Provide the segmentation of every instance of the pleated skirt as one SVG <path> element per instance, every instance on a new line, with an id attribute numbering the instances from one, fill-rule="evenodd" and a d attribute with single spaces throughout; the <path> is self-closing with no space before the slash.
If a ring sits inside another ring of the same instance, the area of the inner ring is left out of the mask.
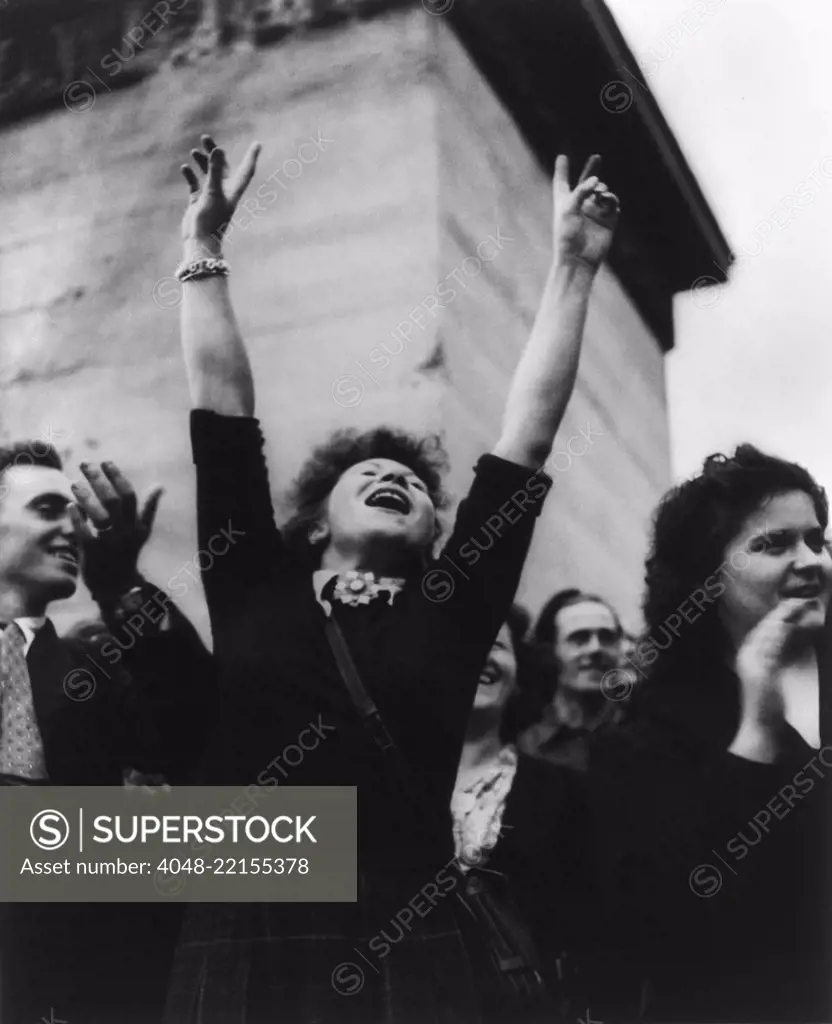
<path id="1" fill-rule="evenodd" d="M 400 880 L 382 894 L 376 878 L 373 897 L 356 904 L 202 904 L 189 906 L 174 961 L 163 1024 L 516 1024 L 558 1024 L 559 1019 L 548 999 L 537 992 L 530 996 L 506 995 L 496 977 L 484 944 L 465 919 L 466 912 L 453 893 L 431 907 L 424 917 L 403 912 Z"/>

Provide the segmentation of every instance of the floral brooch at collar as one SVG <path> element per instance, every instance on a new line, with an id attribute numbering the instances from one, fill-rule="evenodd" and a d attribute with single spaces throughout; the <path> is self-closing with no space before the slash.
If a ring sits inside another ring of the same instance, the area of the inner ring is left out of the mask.
<path id="1" fill-rule="evenodd" d="M 387 603 L 391 606 L 395 596 L 402 590 L 405 580 L 387 577 L 377 577 L 372 571 L 362 572 L 351 570 L 339 576 L 332 594 L 333 598 L 349 606 L 367 605 L 382 594 L 387 594 Z"/>

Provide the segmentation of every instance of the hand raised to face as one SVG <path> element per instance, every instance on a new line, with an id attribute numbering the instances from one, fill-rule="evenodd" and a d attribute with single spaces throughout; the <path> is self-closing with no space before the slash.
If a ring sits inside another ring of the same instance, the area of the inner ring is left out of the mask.
<path id="1" fill-rule="evenodd" d="M 182 228 L 183 238 L 207 242 L 214 251 L 218 251 L 221 239 L 246 189 L 253 178 L 261 148 L 260 142 L 253 142 L 233 173 L 229 171 L 224 150 L 208 135 L 202 135 L 201 140 L 202 148 L 191 150 L 191 157 L 203 176 L 201 180 L 190 165 L 183 164 L 181 169 L 190 189 L 190 202 L 183 218 Z"/>
<path id="2" fill-rule="evenodd" d="M 135 491 L 129 481 L 113 463 L 105 462 L 99 467 L 86 464 L 80 466 L 86 482 L 73 483 L 72 489 L 79 507 L 72 510 L 77 534 L 83 550 L 83 570 L 84 580 L 94 597 L 118 597 L 136 582 L 138 556 L 151 533 L 163 489 L 153 488 L 140 511 Z"/>
<path id="3" fill-rule="evenodd" d="M 553 184 L 554 227 L 554 261 L 577 260 L 595 271 L 608 253 L 619 214 L 619 203 L 617 198 L 597 176 L 601 160 L 600 156 L 592 155 L 587 162 L 578 183 L 573 190 L 569 183 L 569 164 L 567 156 L 559 155 L 556 160 Z"/>
<path id="4" fill-rule="evenodd" d="M 801 598 L 790 598 L 781 601 L 749 632 L 737 653 L 735 667 L 742 686 L 743 713 L 761 723 L 780 725 L 784 714 L 783 697 L 780 684 L 783 665 L 790 643 L 808 607 L 808 602 Z"/>

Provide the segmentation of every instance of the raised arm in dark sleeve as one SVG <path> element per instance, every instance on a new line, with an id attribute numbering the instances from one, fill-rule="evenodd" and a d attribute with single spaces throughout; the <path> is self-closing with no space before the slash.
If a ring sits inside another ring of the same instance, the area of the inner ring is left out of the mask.
<path id="1" fill-rule="evenodd" d="M 195 409 L 190 416 L 193 453 L 197 474 L 197 519 L 200 550 L 208 552 L 212 557 L 210 567 L 201 574 L 213 623 L 217 609 L 237 601 L 241 592 L 272 580 L 286 554 L 274 517 L 273 507 L 263 449 L 263 439 L 257 419 L 245 417 L 230 417 Z"/>
<path id="2" fill-rule="evenodd" d="M 449 613 L 476 628 L 486 646 L 483 659 L 507 616 L 518 586 L 536 522 L 553 481 L 545 474 L 489 454 L 481 457 L 475 468 L 475 477 L 468 495 L 460 504 L 452 532 L 440 555 L 423 578 L 423 593 L 427 599 L 439 604 L 446 600 Z"/>

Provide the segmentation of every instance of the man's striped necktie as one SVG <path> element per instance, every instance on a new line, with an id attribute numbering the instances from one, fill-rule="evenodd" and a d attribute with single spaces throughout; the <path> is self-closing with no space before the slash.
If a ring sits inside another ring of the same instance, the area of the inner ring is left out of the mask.
<path id="1" fill-rule="evenodd" d="M 31 684 L 25 653 L 26 639 L 19 625 L 13 622 L 5 628 L 0 636 L 0 773 L 33 781 L 45 781 L 47 776 L 42 740 L 35 713 Z"/>

